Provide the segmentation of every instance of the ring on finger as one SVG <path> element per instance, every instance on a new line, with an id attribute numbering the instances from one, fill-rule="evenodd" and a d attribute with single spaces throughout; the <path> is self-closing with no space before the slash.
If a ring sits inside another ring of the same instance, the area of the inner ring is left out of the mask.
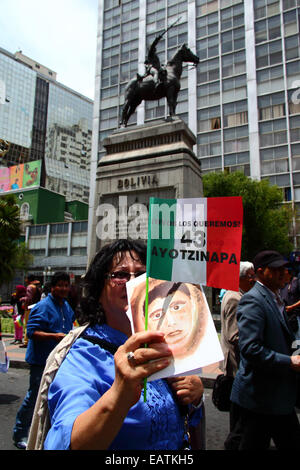
<path id="1" fill-rule="evenodd" d="M 135 365 L 136 361 L 135 360 L 134 352 L 131 351 L 127 353 L 127 359 L 130 364 Z"/>

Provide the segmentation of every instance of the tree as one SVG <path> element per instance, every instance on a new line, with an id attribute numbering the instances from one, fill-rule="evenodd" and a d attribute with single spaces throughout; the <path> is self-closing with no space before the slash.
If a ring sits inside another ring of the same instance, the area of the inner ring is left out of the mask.
<path id="1" fill-rule="evenodd" d="M 258 251 L 266 249 L 274 249 L 287 256 L 292 251 L 293 246 L 289 239 L 289 229 L 291 225 L 293 215 L 291 207 L 283 204 L 283 195 L 281 189 L 274 185 L 270 185 L 269 180 L 256 181 L 249 178 L 240 172 L 232 173 L 209 173 L 203 176 L 204 197 L 210 197 L 233 196 L 241 196 L 243 200 L 244 217 L 243 224 L 243 232 L 241 260 L 251 260 Z"/>
<path id="2" fill-rule="evenodd" d="M 0 261 L 0 286 L 12 280 L 17 269 L 24 270 L 28 269 L 28 265 L 32 262 L 32 257 L 24 243 L 19 242 L 21 234 L 20 220 L 19 217 L 19 209 L 16 203 L 15 197 L 12 195 L 7 195 L 0 198 Z"/>

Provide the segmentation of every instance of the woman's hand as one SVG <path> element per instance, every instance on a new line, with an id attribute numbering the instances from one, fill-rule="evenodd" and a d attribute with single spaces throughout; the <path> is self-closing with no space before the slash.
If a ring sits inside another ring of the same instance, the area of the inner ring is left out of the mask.
<path id="1" fill-rule="evenodd" d="M 168 379 L 169 384 L 175 393 L 180 404 L 185 405 L 193 404 L 193 405 L 197 406 L 200 402 L 203 395 L 204 389 L 201 379 L 195 375 L 180 377 L 173 377 Z"/>
<path id="2" fill-rule="evenodd" d="M 169 365 L 172 353 L 164 339 L 164 335 L 162 332 L 148 331 L 133 334 L 117 351 L 114 356 L 115 362 L 115 380 L 111 388 L 124 400 L 127 400 L 128 409 L 132 406 L 139 400 L 143 384 L 143 380 L 153 374 L 163 369 Z M 128 360 L 128 352 L 134 353 L 134 359 Z"/>
<path id="3" fill-rule="evenodd" d="M 169 365 L 171 353 L 164 339 L 164 334 L 160 332 L 147 331 L 132 335 L 122 346 L 120 346 L 114 356 L 115 364 L 115 379 L 111 387 L 101 397 L 95 404 L 76 418 L 73 426 L 71 438 L 71 449 L 82 449 L 94 450 L 107 449 L 118 433 L 129 410 L 139 399 L 143 385 L 143 379 L 163 369 Z M 134 359 L 128 360 L 128 352 L 134 352 Z M 147 349 L 143 346 L 147 344 Z"/>

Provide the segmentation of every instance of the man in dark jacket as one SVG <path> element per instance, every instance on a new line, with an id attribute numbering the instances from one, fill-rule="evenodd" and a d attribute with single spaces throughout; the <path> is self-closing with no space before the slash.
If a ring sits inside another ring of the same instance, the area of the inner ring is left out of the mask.
<path id="1" fill-rule="evenodd" d="M 298 449 L 300 444 L 300 426 L 295 410 L 298 388 L 300 365 L 300 355 L 293 355 L 292 347 L 295 343 L 295 338 L 288 325 L 283 302 L 278 295 L 278 291 L 282 286 L 285 268 L 287 263 L 281 254 L 275 251 L 262 251 L 254 258 L 253 263 L 257 278 L 255 286 L 241 298 L 237 311 L 237 316 L 239 332 L 240 364 L 233 385 L 231 396 L 231 401 L 239 405 L 240 425 L 242 429 L 242 435 L 239 450 L 250 450 L 268 449 L 272 437 L 277 449 Z"/>

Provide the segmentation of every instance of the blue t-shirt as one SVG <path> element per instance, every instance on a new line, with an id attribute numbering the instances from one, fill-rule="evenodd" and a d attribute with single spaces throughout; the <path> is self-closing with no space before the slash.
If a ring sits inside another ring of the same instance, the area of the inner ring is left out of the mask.
<path id="1" fill-rule="evenodd" d="M 66 300 L 64 300 L 61 306 L 50 293 L 49 295 L 35 305 L 30 312 L 29 319 L 27 325 L 27 333 L 29 340 L 25 358 L 26 362 L 32 364 L 45 365 L 48 356 L 57 344 L 57 341 L 52 339 L 40 341 L 32 338 L 35 331 L 41 331 L 49 333 L 63 333 L 67 334 L 73 327 L 73 323 L 75 318 L 74 312 Z"/>
<path id="2" fill-rule="evenodd" d="M 49 450 L 65 450 L 70 448 L 71 435 L 74 421 L 82 413 L 91 407 L 112 385 L 115 375 L 114 359 L 112 354 L 98 346 L 80 337 L 74 344 L 60 367 L 49 389 L 48 398 L 48 404 L 51 421 L 51 428 L 45 440 L 44 449 Z M 166 380 L 157 380 L 147 383 L 147 400 L 144 404 L 143 392 L 140 399 L 129 411 L 118 434 L 112 443 L 109 449 L 114 450 L 176 450 L 181 448 L 183 440 L 184 430 L 183 418 L 180 413 Z M 94 335 L 118 346 L 124 343 L 127 339 L 126 335 L 105 325 L 86 329 L 86 333 L 90 336 Z M 193 414 L 193 425 L 198 424 L 202 413 L 201 408 Z"/>

